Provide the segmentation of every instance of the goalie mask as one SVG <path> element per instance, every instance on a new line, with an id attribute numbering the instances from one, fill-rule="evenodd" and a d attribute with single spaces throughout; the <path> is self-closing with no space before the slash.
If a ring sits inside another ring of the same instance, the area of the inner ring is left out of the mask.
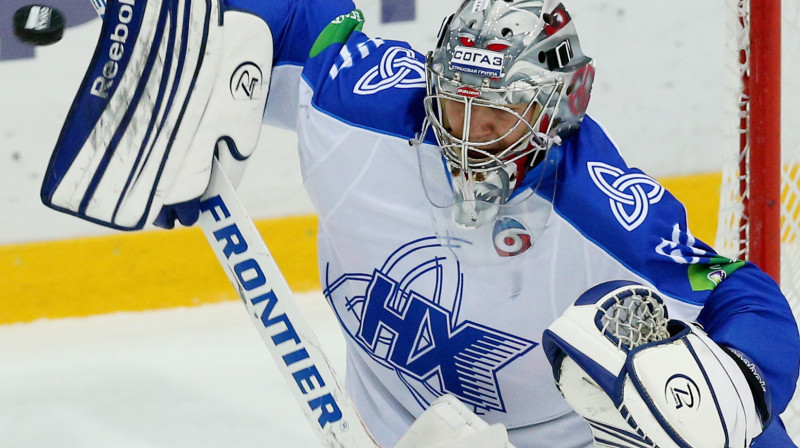
<path id="1" fill-rule="evenodd" d="M 450 220 L 457 226 L 474 229 L 496 221 L 502 206 L 524 191 L 529 193 L 537 188 L 542 176 L 530 171 L 547 158 L 547 151 L 563 137 L 577 129 L 585 113 L 594 73 L 590 58 L 583 54 L 570 16 L 560 2 L 551 0 L 468 0 L 443 24 L 436 49 L 428 55 L 426 64 L 427 90 L 425 101 L 426 118 L 422 136 L 432 127 L 445 165 L 449 195 L 430 195 L 432 178 L 441 181 L 441 176 L 432 176 L 423 169 L 423 181 L 435 207 L 450 208 Z M 425 151 L 424 145 L 419 145 L 419 151 Z"/>

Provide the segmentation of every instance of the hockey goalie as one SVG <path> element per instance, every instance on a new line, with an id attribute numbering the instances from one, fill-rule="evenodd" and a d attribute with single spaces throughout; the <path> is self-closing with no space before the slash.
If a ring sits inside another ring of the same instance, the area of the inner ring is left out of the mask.
<path id="1" fill-rule="evenodd" d="M 294 151 L 273 145 L 261 129 L 263 123 L 295 130 L 303 183 L 319 217 L 318 262 L 321 289 L 340 325 L 347 344 L 346 390 L 376 446 L 408 448 L 584 448 L 591 447 L 772 448 L 794 447 L 779 417 L 794 393 L 800 365 L 800 340 L 792 313 L 777 284 L 754 264 L 725 258 L 690 232 L 685 207 L 656 180 L 626 163 L 610 132 L 587 112 L 595 78 L 604 75 L 581 45 L 569 5 L 558 0 L 464 0 L 441 24 L 434 47 L 423 55 L 404 41 L 369 35 L 364 15 L 351 0 L 114 0 L 109 2 L 98 46 L 55 149 L 42 189 L 43 202 L 56 209 L 119 230 L 139 230 L 153 223 L 165 228 L 196 223 L 216 157 L 235 183 L 261 137 L 266 151 Z M 250 175 L 284 177 L 269 166 L 250 166 Z M 342 446 L 338 438 L 328 437 L 329 446 Z M 231 252 L 243 244 L 230 237 Z"/>

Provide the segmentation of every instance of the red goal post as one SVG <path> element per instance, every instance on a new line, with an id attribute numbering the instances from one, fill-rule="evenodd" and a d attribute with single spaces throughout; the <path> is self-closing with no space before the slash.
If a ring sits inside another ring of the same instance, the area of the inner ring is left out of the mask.
<path id="1" fill-rule="evenodd" d="M 730 100 L 730 113 L 727 117 L 726 157 L 723 167 L 718 228 L 715 246 L 722 255 L 753 261 L 779 282 L 791 305 L 796 319 L 800 316 L 800 105 L 800 83 L 794 74 L 800 70 L 800 2 L 775 0 L 726 0 L 728 8 L 727 90 Z M 797 393 L 782 417 L 793 440 L 800 443 L 800 400 Z"/>
<path id="2" fill-rule="evenodd" d="M 735 129 L 735 134 L 727 130 L 733 137 L 728 144 L 733 156 L 724 164 L 720 220 L 717 241 L 718 250 L 736 258 L 744 258 L 756 263 L 776 280 L 780 281 L 780 221 L 781 119 L 781 0 L 757 0 L 751 5 L 749 0 L 728 0 L 729 12 L 733 15 L 729 19 L 728 80 L 733 108 L 733 121 L 726 122 L 729 129 Z"/>
<path id="3" fill-rule="evenodd" d="M 744 100 L 740 109 L 744 112 L 741 120 L 746 126 L 740 137 L 740 149 L 749 144 L 749 156 L 745 162 L 749 161 L 749 180 L 750 194 L 745 204 L 745 217 L 749 217 L 747 224 L 747 257 L 776 279 L 780 281 L 780 257 L 774 256 L 780 253 L 780 197 L 781 141 L 781 0 L 758 0 L 751 5 L 749 31 L 750 38 L 749 71 L 743 74 Z M 746 113 L 749 104 L 749 117 Z"/>

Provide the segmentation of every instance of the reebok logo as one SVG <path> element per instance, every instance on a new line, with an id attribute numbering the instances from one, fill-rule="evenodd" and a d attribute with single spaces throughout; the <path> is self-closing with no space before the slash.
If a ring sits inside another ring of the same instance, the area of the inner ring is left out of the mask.
<path id="1" fill-rule="evenodd" d="M 112 43 L 109 48 L 107 58 L 107 62 L 103 65 L 102 74 L 94 79 L 91 86 L 90 94 L 103 99 L 108 99 L 108 90 L 114 85 L 114 81 L 119 73 L 119 62 L 125 54 L 127 39 L 129 35 L 129 29 L 128 25 L 134 17 L 134 12 L 135 0 L 119 0 L 121 5 L 118 12 L 117 20 L 118 22 L 109 36 Z"/>

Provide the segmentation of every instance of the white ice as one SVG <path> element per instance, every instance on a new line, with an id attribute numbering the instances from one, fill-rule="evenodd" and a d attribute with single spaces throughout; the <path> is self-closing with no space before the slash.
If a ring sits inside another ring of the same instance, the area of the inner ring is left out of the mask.
<path id="1" fill-rule="evenodd" d="M 0 447 L 7 448 L 79 448 L 236 447 L 315 447 L 320 446 L 241 303 L 234 301 L 197 307 L 52 320 L 0 326 Z M 305 315 L 315 328 L 328 357 L 339 375 L 344 374 L 344 339 L 321 293 L 317 292 L 296 295 Z"/>

